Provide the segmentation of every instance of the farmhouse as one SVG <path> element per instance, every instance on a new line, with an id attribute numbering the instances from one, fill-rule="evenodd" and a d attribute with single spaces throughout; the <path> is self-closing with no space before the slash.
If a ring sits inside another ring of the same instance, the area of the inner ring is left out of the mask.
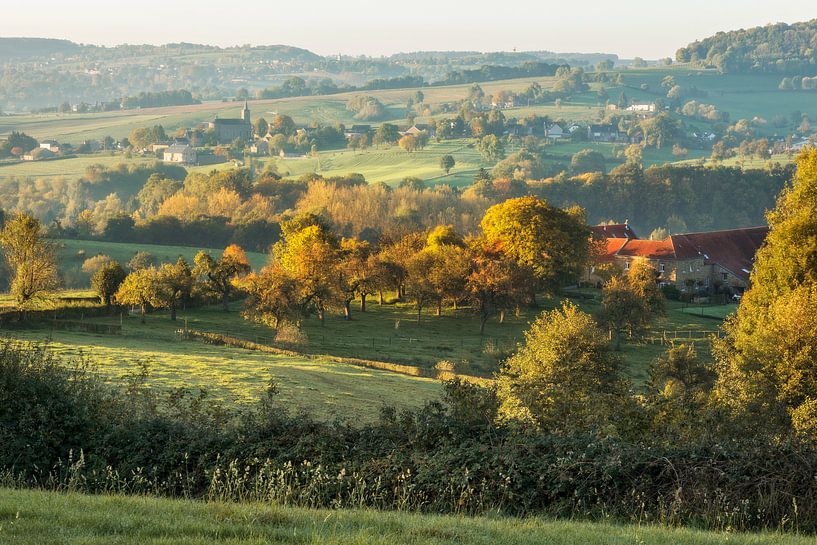
<path id="1" fill-rule="evenodd" d="M 557 124 L 550 124 L 545 123 L 544 127 L 545 137 L 554 140 L 559 140 L 565 136 L 565 132 L 561 126 Z"/>
<path id="2" fill-rule="evenodd" d="M 589 272 L 587 280 L 594 283 L 602 282 L 596 270 L 601 264 L 612 264 L 621 270 L 628 270 L 633 260 L 642 259 L 649 261 L 659 274 L 658 278 L 661 285 L 673 285 L 682 292 L 703 291 L 710 293 L 724 292 L 729 293 L 741 293 L 747 288 L 756 252 L 762 245 L 768 232 L 767 226 L 719 231 L 671 235 L 661 241 L 643 240 L 627 236 L 606 236 L 601 240 L 595 263 Z M 593 229 L 598 234 L 602 225 Z M 620 231 L 613 235 L 622 235 Z"/>
<path id="3" fill-rule="evenodd" d="M 344 130 L 344 134 L 347 139 L 349 139 L 369 134 L 371 131 L 371 126 L 363 124 L 355 124 L 350 127 Z"/>
<path id="4" fill-rule="evenodd" d="M 618 129 L 614 124 L 592 124 L 588 126 L 588 140 L 596 142 L 612 142 L 618 140 L 620 136 Z"/>
<path id="5" fill-rule="evenodd" d="M 188 144 L 175 144 L 166 148 L 163 153 L 163 161 L 182 164 L 195 164 L 197 161 L 197 155 L 195 150 Z"/>
<path id="6" fill-rule="evenodd" d="M 635 102 L 626 108 L 627 111 L 643 113 L 652 113 L 656 112 L 657 108 L 656 104 L 653 102 Z"/>
<path id="7" fill-rule="evenodd" d="M 240 118 L 217 118 L 208 124 L 208 128 L 213 130 L 217 142 L 221 144 L 229 144 L 237 139 L 243 142 L 248 142 L 252 140 L 253 134 L 253 128 L 251 122 L 250 112 L 247 101 L 242 109 Z"/>

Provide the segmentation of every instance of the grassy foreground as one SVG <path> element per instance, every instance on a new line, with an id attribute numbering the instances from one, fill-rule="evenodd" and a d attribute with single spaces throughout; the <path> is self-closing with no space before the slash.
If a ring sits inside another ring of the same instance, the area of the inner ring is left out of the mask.
<path id="1" fill-rule="evenodd" d="M 450 543 L 463 544 L 609 545 L 626 544 L 707 545 L 724 543 L 761 545 L 770 544 L 795 545 L 814 543 L 814 538 L 780 534 L 731 534 L 658 527 L 560 521 L 537 519 L 472 518 L 363 511 L 336 511 L 287 508 L 258 504 L 228 504 L 117 496 L 100 496 L 0 489 L 0 542 L 10 545 L 81 544 L 86 545 L 131 543 L 200 545 L 221 544 L 413 544 L 417 545 Z"/>

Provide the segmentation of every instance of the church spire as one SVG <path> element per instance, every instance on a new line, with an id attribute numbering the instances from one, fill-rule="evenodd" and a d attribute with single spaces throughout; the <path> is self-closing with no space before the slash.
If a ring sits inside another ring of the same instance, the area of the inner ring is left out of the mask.
<path id="1" fill-rule="evenodd" d="M 251 122 L 250 113 L 247 100 L 245 100 L 245 104 L 243 109 L 241 115 L 242 120 L 249 123 Z"/>

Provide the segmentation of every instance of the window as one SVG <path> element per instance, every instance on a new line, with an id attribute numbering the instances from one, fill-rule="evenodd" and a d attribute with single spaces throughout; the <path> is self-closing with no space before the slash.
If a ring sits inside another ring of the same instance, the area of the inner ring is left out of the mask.
<path id="1" fill-rule="evenodd" d="M 624 266 L 625 271 L 629 270 L 630 266 L 630 262 L 629 261 L 625 261 L 625 268 Z"/>
<path id="2" fill-rule="evenodd" d="M 663 273 L 665 272 L 665 265 L 664 263 L 660 263 L 659 266 L 660 272 Z"/>
<path id="3" fill-rule="evenodd" d="M 722 279 L 723 281 L 727 281 L 728 279 L 728 273 L 724 272 L 721 273 Z"/>

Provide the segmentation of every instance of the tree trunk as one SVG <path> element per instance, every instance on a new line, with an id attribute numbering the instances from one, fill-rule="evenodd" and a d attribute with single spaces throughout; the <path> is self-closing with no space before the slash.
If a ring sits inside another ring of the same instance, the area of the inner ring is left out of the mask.
<path id="1" fill-rule="evenodd" d="M 172 303 L 171 301 L 170 316 L 171 320 L 175 321 L 177 318 L 177 312 L 176 303 L 174 300 Z"/>
<path id="2" fill-rule="evenodd" d="M 222 303 L 224 313 L 229 311 L 229 294 L 227 290 L 224 290 L 222 294 Z"/>
<path id="3" fill-rule="evenodd" d="M 325 325 L 325 312 L 323 308 L 322 307 L 318 307 L 317 309 L 318 317 L 321 323 L 321 327 Z"/>
<path id="4" fill-rule="evenodd" d="M 481 338 L 484 334 L 485 327 L 488 319 L 488 315 L 486 314 L 481 314 L 480 319 L 480 336 Z"/>
<path id="5" fill-rule="evenodd" d="M 367 294 L 365 293 L 361 293 L 360 310 L 362 312 L 366 312 L 366 302 Z"/>
<path id="6" fill-rule="evenodd" d="M 344 302 L 344 318 L 347 322 L 351 320 L 351 301 L 347 300 L 345 301 Z"/>
<path id="7" fill-rule="evenodd" d="M 453 310 L 456 311 L 458 310 L 458 301 L 457 297 L 454 297 L 452 301 L 453 305 Z"/>
<path id="8" fill-rule="evenodd" d="M 499 323 L 502 324 L 504 323 L 505 315 L 505 310 L 500 310 L 499 315 Z"/>
<path id="9" fill-rule="evenodd" d="M 621 347 L 621 333 L 620 329 L 616 328 L 612 330 L 613 336 L 613 347 L 614 351 L 620 351 Z"/>
<path id="10" fill-rule="evenodd" d="M 437 300 L 436 316 L 438 317 L 442 316 L 442 298 L 441 298 Z"/>
<path id="11" fill-rule="evenodd" d="M 141 324 L 145 324 L 146 322 L 145 316 L 146 314 L 146 305 L 141 303 L 140 308 Z"/>
<path id="12" fill-rule="evenodd" d="M 384 303 L 384 295 L 383 290 L 379 290 L 378 294 L 379 296 L 379 305 L 383 305 Z"/>
<path id="13" fill-rule="evenodd" d="M 420 324 L 421 320 L 421 315 L 422 307 L 418 306 L 417 309 L 417 323 Z"/>

